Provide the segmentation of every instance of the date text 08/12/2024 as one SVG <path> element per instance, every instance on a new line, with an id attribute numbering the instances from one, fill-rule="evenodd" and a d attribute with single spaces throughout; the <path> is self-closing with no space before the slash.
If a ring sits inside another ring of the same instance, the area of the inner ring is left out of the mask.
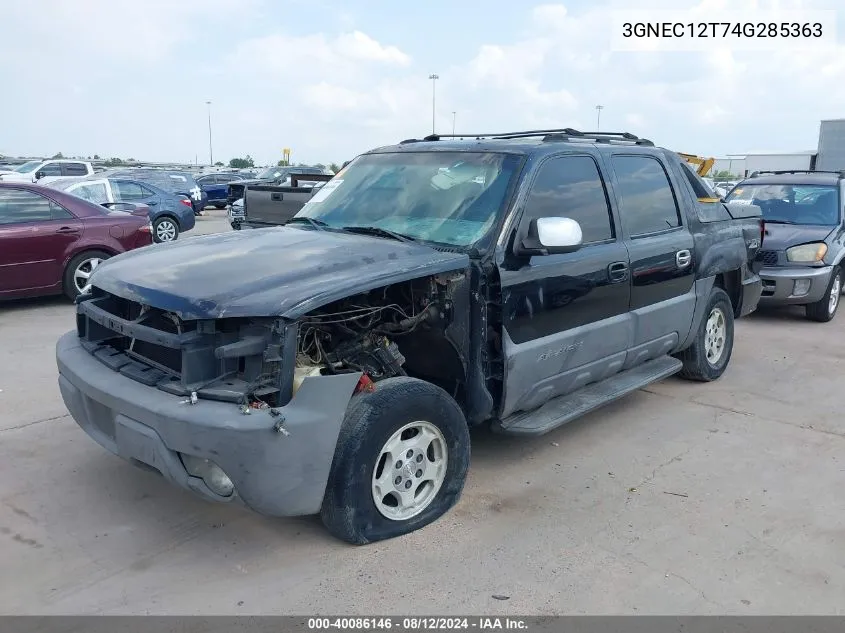
<path id="1" fill-rule="evenodd" d="M 376 630 L 418 631 L 429 630 L 527 630 L 527 624 L 524 619 L 509 617 L 426 617 L 422 616 L 410 617 L 400 617 L 381 616 L 377 617 L 317 617 L 308 619 L 307 625 L 309 630 L 321 631 L 336 630 Z"/>

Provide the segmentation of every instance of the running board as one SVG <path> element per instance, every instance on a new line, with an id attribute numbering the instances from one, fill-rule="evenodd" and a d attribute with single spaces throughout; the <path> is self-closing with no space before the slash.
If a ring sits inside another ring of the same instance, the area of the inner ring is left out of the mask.
<path id="1" fill-rule="evenodd" d="M 681 361 L 669 356 L 663 356 L 619 373 L 599 382 L 587 385 L 572 393 L 554 398 L 534 411 L 518 412 L 493 425 L 493 429 L 499 433 L 513 435 L 541 435 L 572 421 L 591 411 L 648 385 L 679 372 L 683 365 Z"/>

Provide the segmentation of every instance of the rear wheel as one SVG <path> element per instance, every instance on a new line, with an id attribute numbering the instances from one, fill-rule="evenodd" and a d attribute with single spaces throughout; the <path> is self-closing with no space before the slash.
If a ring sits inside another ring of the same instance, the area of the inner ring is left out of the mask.
<path id="1" fill-rule="evenodd" d="M 713 287 L 693 344 L 677 356 L 684 364 L 679 376 L 686 379 L 705 382 L 718 379 L 726 369 L 731 357 L 734 338 L 734 311 L 729 296 L 722 288 Z"/>
<path id="2" fill-rule="evenodd" d="M 832 320 L 838 310 L 842 288 L 842 269 L 837 266 L 831 276 L 828 286 L 824 295 L 820 300 L 812 304 L 805 305 L 805 313 L 807 318 L 819 322 L 828 322 Z"/>
<path id="3" fill-rule="evenodd" d="M 179 226 L 175 219 L 168 216 L 161 216 L 154 221 L 153 226 L 153 233 L 155 241 L 159 243 L 173 241 L 177 240 L 179 233 Z"/>
<path id="4" fill-rule="evenodd" d="M 72 258 L 65 271 L 63 281 L 63 289 L 66 296 L 72 300 L 82 293 L 89 282 L 89 278 L 98 265 L 110 257 L 110 254 L 100 251 L 88 251 L 79 254 Z"/>
<path id="5" fill-rule="evenodd" d="M 350 404 L 340 433 L 321 511 L 322 520 L 332 534 L 352 544 L 363 544 L 403 535 L 435 521 L 456 503 L 464 486 L 470 455 L 469 433 L 466 421 L 456 402 L 441 388 L 418 379 L 399 377 L 377 382 L 374 392 L 356 395 Z"/>

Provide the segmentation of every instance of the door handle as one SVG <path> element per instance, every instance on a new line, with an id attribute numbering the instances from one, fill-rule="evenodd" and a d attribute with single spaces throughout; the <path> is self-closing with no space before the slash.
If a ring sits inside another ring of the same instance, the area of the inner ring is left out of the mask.
<path id="1" fill-rule="evenodd" d="M 624 262 L 613 262 L 608 267 L 608 276 L 612 284 L 627 280 L 628 276 L 628 265 Z"/>
<path id="2" fill-rule="evenodd" d="M 63 227 L 58 228 L 56 232 L 62 234 L 72 234 L 79 233 L 79 230 L 76 228 L 67 226 L 63 226 Z"/>
<path id="3" fill-rule="evenodd" d="M 676 255 L 676 261 L 677 267 L 682 269 L 688 267 L 692 260 L 692 255 L 690 250 L 685 249 L 677 252 Z"/>
<path id="4" fill-rule="evenodd" d="M 283 197 L 284 196 L 280 193 L 271 193 L 271 200 L 274 201 L 282 201 Z"/>

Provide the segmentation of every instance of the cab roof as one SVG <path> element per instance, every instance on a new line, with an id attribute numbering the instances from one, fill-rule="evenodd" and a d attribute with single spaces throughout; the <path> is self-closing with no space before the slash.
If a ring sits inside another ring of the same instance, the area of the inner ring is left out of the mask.
<path id="1" fill-rule="evenodd" d="M 627 132 L 584 132 L 567 128 L 491 134 L 433 134 L 420 139 L 407 139 L 397 144 L 378 148 L 366 153 L 373 153 L 435 151 L 458 151 L 505 152 L 519 154 L 544 154 L 560 151 L 562 145 L 573 147 L 582 147 L 586 146 L 596 149 L 626 147 L 659 150 L 652 141 Z"/>

